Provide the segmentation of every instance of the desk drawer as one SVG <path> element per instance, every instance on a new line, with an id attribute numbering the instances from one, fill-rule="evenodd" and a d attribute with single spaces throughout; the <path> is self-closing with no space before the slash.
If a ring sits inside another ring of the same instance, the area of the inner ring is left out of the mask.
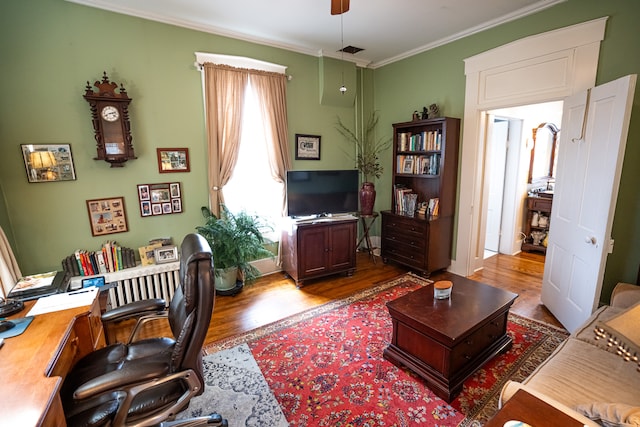
<path id="1" fill-rule="evenodd" d="M 426 235 L 427 227 L 427 222 L 423 220 L 418 220 L 413 218 L 387 214 L 383 213 L 382 222 L 382 227 L 385 234 L 390 233 L 405 236 L 410 239 L 424 240 Z"/>
<path id="2" fill-rule="evenodd" d="M 424 270 L 426 267 L 426 257 L 424 249 L 419 249 L 394 241 L 385 238 L 383 241 L 383 257 L 391 259 L 417 269 Z"/>
<path id="3" fill-rule="evenodd" d="M 71 368 L 79 358 L 79 338 L 74 328 L 71 328 L 68 338 L 65 341 L 65 345 L 60 350 L 56 356 L 49 372 L 47 372 L 47 376 L 59 376 L 64 379 L 66 375 L 70 370 Z"/>

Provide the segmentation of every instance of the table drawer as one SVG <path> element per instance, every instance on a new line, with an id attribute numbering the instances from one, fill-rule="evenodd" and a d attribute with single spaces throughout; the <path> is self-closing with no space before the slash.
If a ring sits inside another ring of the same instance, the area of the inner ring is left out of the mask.
<path id="1" fill-rule="evenodd" d="M 507 313 L 493 319 L 469 336 L 453 347 L 451 354 L 451 372 L 455 372 L 471 361 L 482 352 L 506 333 L 506 321 Z"/>

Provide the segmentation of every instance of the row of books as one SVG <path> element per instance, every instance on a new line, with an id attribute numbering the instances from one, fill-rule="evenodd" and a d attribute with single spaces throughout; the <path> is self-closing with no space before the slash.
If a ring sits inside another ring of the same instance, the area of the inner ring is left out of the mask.
<path id="1" fill-rule="evenodd" d="M 397 155 L 397 173 L 402 174 L 436 175 L 438 175 L 440 171 L 440 166 L 441 154 L 436 153 L 429 155 Z"/>
<path id="2" fill-rule="evenodd" d="M 62 261 L 62 266 L 65 272 L 73 276 L 88 276 L 109 273 L 136 266 L 135 253 L 132 249 L 122 247 L 113 241 L 108 241 L 103 244 L 101 249 L 97 251 L 77 250 Z"/>
<path id="3" fill-rule="evenodd" d="M 441 150 L 442 138 L 442 131 L 433 130 L 435 131 L 424 131 L 419 133 L 413 134 L 410 132 L 398 133 L 397 137 L 398 139 L 398 151 L 424 151 Z"/>

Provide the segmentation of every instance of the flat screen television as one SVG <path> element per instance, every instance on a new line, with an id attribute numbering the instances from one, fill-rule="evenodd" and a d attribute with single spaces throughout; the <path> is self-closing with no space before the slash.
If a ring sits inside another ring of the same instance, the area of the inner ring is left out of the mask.
<path id="1" fill-rule="evenodd" d="M 359 175 L 356 169 L 350 170 L 326 170 L 304 171 L 288 171 L 286 179 L 287 199 L 287 214 L 292 217 L 313 216 L 322 216 L 345 213 L 353 213 L 358 211 Z"/>

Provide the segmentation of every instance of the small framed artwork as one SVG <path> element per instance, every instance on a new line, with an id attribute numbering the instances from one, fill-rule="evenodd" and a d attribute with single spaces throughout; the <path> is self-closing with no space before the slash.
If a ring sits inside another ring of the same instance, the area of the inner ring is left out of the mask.
<path id="1" fill-rule="evenodd" d="M 163 246 L 154 249 L 154 253 L 155 263 L 158 264 L 173 262 L 178 260 L 178 248 L 174 244 L 170 246 Z"/>
<path id="2" fill-rule="evenodd" d="M 70 144 L 21 144 L 21 148 L 28 181 L 30 183 L 65 181 L 70 181 L 76 179 Z"/>
<path id="3" fill-rule="evenodd" d="M 128 231 L 125 207 L 123 197 L 113 197 L 115 198 L 94 199 L 86 201 L 91 228 L 92 236 L 99 236 Z"/>
<path id="4" fill-rule="evenodd" d="M 408 157 L 404 159 L 404 160 L 402 173 L 407 174 L 412 174 L 414 171 L 414 160 L 412 157 Z"/>
<path id="5" fill-rule="evenodd" d="M 186 172 L 190 172 L 190 166 L 188 148 L 157 148 L 157 157 L 159 172 L 163 173 Z"/>
<path id="6" fill-rule="evenodd" d="M 182 197 L 181 184 L 178 182 L 170 182 L 168 183 L 144 184 L 137 185 L 140 213 L 141 217 L 147 217 L 178 213 L 182 213 Z"/>
<path id="7" fill-rule="evenodd" d="M 295 160 L 320 160 L 320 150 L 321 136 L 311 135 L 297 134 L 295 135 L 296 141 L 296 149 Z"/>

